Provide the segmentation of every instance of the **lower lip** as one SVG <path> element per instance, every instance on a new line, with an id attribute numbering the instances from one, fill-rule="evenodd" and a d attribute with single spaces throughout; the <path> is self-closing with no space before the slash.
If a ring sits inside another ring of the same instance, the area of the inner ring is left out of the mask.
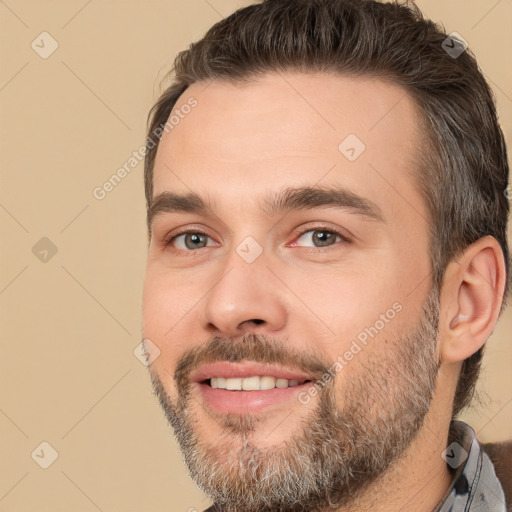
<path id="1" fill-rule="evenodd" d="M 213 388 L 209 385 L 204 383 L 196 383 L 207 407 L 217 412 L 229 414 L 247 414 L 259 412 L 269 407 L 282 405 L 287 402 L 294 399 L 299 403 L 298 394 L 305 391 L 314 383 L 308 382 L 300 385 L 284 388 L 275 388 L 270 390 L 250 391 L 238 391 Z"/>

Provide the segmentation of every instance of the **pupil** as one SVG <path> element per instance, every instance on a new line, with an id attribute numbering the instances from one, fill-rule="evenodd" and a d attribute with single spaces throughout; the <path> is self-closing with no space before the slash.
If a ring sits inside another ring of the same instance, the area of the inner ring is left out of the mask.
<path id="1" fill-rule="evenodd" d="M 186 244 L 187 248 L 197 248 L 197 244 L 202 242 L 203 241 L 204 235 L 202 235 L 198 233 L 191 233 L 193 234 L 188 234 L 188 236 L 186 239 Z M 190 244 L 189 242 L 190 239 Z"/>
<path id="2" fill-rule="evenodd" d="M 319 242 L 319 245 L 322 246 L 329 245 L 329 242 L 333 235 L 333 233 L 330 233 L 326 231 L 315 231 L 314 234 L 313 238 L 314 238 L 316 242 Z"/>

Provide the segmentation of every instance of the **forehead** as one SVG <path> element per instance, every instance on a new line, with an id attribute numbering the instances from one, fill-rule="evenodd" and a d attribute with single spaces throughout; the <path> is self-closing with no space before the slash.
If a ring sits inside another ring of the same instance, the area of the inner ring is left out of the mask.
<path id="1" fill-rule="evenodd" d="M 411 97 L 403 88 L 378 78 L 345 76 L 323 73 L 267 73 L 247 83 L 236 84 L 220 81 L 194 83 L 178 100 L 172 115 L 180 121 L 162 136 L 155 161 L 153 196 L 169 190 L 182 193 L 194 192 L 223 202 L 237 197 L 240 203 L 256 197 L 292 184 L 301 186 L 337 184 L 392 208 L 401 201 L 421 202 L 414 179 L 422 151 L 417 107 Z M 195 105 L 192 109 L 183 107 L 191 102 Z"/>

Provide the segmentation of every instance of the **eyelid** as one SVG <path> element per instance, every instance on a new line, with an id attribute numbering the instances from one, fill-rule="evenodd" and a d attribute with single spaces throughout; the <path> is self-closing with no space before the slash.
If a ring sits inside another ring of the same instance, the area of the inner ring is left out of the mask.
<path id="1" fill-rule="evenodd" d="M 341 228 L 335 227 L 320 223 L 322 224 L 314 225 L 302 226 L 293 231 L 294 240 L 301 237 L 305 234 L 311 231 L 323 231 L 330 232 L 337 235 L 341 238 L 343 242 L 351 242 L 351 238 L 350 234 Z M 324 247 L 308 247 L 318 250 L 327 249 L 333 246 L 326 246 Z"/>
<path id="2" fill-rule="evenodd" d="M 353 236 L 348 230 L 320 222 L 317 224 L 309 225 L 305 226 L 301 226 L 294 230 L 291 235 L 297 238 L 303 235 L 309 231 L 328 231 L 332 233 L 336 233 L 338 235 L 344 240 L 348 242 Z"/>
<path id="3" fill-rule="evenodd" d="M 163 249 L 171 245 L 172 241 L 178 237 L 189 233 L 200 234 L 208 237 L 213 240 L 215 240 L 214 237 L 207 233 L 205 229 L 201 227 L 196 227 L 194 225 L 184 228 L 178 228 L 165 235 L 161 243 Z M 193 251 L 192 250 L 186 251 L 179 249 L 175 249 L 176 251 L 185 252 L 196 252 L 204 248 L 200 248 Z"/>

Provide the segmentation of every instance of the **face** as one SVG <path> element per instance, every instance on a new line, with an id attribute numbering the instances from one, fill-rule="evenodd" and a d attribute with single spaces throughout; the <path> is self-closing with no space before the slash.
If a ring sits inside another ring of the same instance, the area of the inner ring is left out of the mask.
<path id="1" fill-rule="evenodd" d="M 415 104 L 400 87 L 374 79 L 318 74 L 269 74 L 249 83 L 235 85 L 219 82 L 193 84 L 179 100 L 173 113 L 179 121 L 162 137 L 155 161 L 151 233 L 143 300 L 143 330 L 149 346 L 160 351 L 150 368 L 154 386 L 198 484 L 227 510 L 308 510 L 328 504 L 349 503 L 403 454 L 420 428 L 430 404 L 437 372 L 436 333 L 437 299 L 430 292 L 429 232 L 428 213 L 414 180 L 422 153 Z"/>

